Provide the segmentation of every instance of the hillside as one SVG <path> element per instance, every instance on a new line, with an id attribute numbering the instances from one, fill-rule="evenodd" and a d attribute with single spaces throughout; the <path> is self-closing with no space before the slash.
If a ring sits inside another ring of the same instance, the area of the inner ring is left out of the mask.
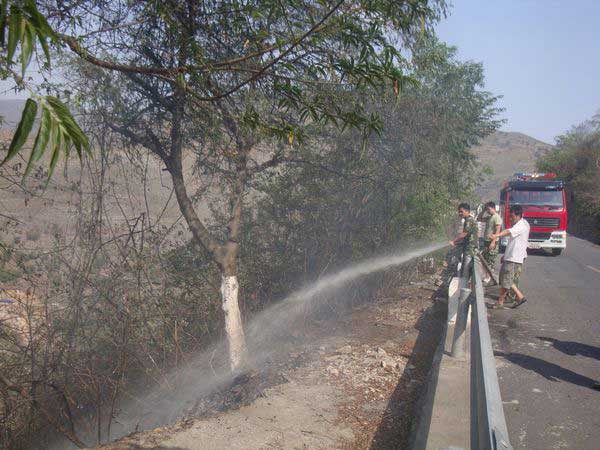
<path id="1" fill-rule="evenodd" d="M 10 217 L 23 222 L 17 227 L 4 227 L 0 237 L 11 242 L 14 238 L 27 241 L 26 233 L 33 228 L 36 233 L 40 232 L 42 243 L 47 244 L 56 225 L 65 231 L 73 225 L 70 219 L 78 203 L 77 187 L 82 182 L 86 186 L 85 177 L 81 180 L 81 165 L 74 159 L 69 162 L 68 176 L 60 169 L 44 191 L 45 177 L 30 177 L 24 185 L 20 183 L 24 160 L 15 171 L 18 161 L 0 170 L 0 189 L 3 193 L 0 205 L 4 213 L 3 219 Z M 153 158 L 147 158 L 146 166 L 142 163 L 133 165 L 127 158 L 117 158 L 110 165 L 107 175 L 107 186 L 111 186 L 104 200 L 107 217 L 116 222 L 130 220 L 145 212 L 153 223 L 159 216 L 167 225 L 180 220 L 180 213 L 172 193 L 170 179 L 162 172 L 160 163 Z M 498 191 L 503 182 L 515 172 L 535 170 L 535 160 L 552 146 L 521 133 L 499 131 L 485 138 L 482 143 L 473 149 L 482 167 L 489 166 L 494 173 L 486 176 L 476 193 L 483 200 L 497 200 Z M 0 111 L 7 119 L 18 117 L 19 101 L 0 101 Z M 14 132 L 9 125 L 15 125 L 9 120 L 0 132 L 0 140 L 6 145 Z M 191 177 L 193 166 L 192 157 L 187 157 L 184 162 L 187 177 Z M 192 193 L 201 186 L 194 181 L 191 185 Z M 204 206 L 200 211 L 205 218 L 210 214 Z M 39 245 L 32 241 L 32 246 Z"/>
<path id="2" fill-rule="evenodd" d="M 20 155 L 0 169 L 0 245 L 35 255 L 53 251 L 58 246 L 57 235 L 69 242 L 82 230 L 80 220 L 99 198 L 102 202 L 103 233 L 105 240 L 109 241 L 115 236 L 144 228 L 169 229 L 173 236 L 188 237 L 173 190 L 170 177 L 162 170 L 163 166 L 158 160 L 148 155 L 133 163 L 127 156 L 125 152 L 114 151 L 104 162 L 105 172 L 100 191 L 99 186 L 102 170 L 101 157 L 88 158 L 83 166 L 75 156 L 69 159 L 66 171 L 61 161 L 48 185 L 45 170 L 48 164 L 46 156 L 24 181 L 22 177 L 26 162 Z M 0 288 L 26 289 L 28 282 L 17 277 L 23 271 L 14 267 L 12 259 L 8 265 L 2 265 L 4 252 L 0 252 Z M 183 161 L 185 177 L 190 180 L 187 185 L 191 196 L 204 187 L 193 175 L 193 155 L 185 155 Z M 203 201 L 198 203 L 197 210 L 201 218 L 211 220 L 208 204 L 214 200 L 210 191 L 203 190 Z M 0 155 L 4 155 L 4 149 L 12 137 L 14 130 L 6 126 L 0 130 Z M 25 144 L 27 157 L 32 144 L 31 139 Z"/>
<path id="3" fill-rule="evenodd" d="M 497 201 L 498 192 L 503 182 L 515 172 L 535 170 L 535 162 L 540 155 L 551 149 L 552 145 L 543 142 L 519 132 L 507 132 L 499 131 L 485 138 L 481 144 L 473 149 L 480 162 L 482 167 L 488 166 L 492 169 L 493 174 L 485 177 L 483 184 L 475 191 L 484 200 L 490 200 Z"/>

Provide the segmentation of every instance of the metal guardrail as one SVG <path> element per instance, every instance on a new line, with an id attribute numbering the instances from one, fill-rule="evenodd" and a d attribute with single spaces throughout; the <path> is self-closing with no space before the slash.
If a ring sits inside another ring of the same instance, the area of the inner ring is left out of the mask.
<path id="1" fill-rule="evenodd" d="M 453 446 L 446 446 L 443 450 L 512 450 L 508 433 L 499 386 L 488 321 L 482 281 L 483 267 L 480 258 L 476 255 L 469 279 L 454 277 L 449 284 L 447 333 L 453 331 L 452 340 L 448 334 L 439 347 L 429 388 L 422 419 L 416 434 L 414 449 L 440 449 L 440 443 L 453 442 Z M 451 404 L 456 400 L 456 395 L 448 394 L 449 390 L 456 389 L 456 376 L 470 377 L 470 392 L 468 405 L 465 393 L 458 395 L 459 411 L 470 409 L 470 420 L 455 420 L 456 411 Z M 437 393 L 441 391 L 440 402 L 436 403 Z M 469 310 L 471 314 L 470 329 L 468 324 Z M 449 433 L 448 425 L 445 421 L 451 423 L 452 429 Z M 440 372 L 445 376 L 440 379 Z M 467 352 L 469 357 L 464 357 Z"/>
<path id="2" fill-rule="evenodd" d="M 499 386 L 488 321 L 481 275 L 482 269 L 479 258 L 475 256 L 472 277 L 475 295 L 471 295 L 471 390 L 471 448 L 481 450 L 512 450 L 512 445 L 510 444 Z"/>

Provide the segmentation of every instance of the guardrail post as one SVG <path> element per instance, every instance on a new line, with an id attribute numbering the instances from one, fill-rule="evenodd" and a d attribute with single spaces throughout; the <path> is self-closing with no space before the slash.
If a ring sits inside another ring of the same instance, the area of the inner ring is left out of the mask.
<path id="1" fill-rule="evenodd" d="M 461 288 L 457 311 L 457 317 L 454 332 L 451 354 L 452 357 L 463 357 L 465 353 L 465 333 L 469 308 L 469 302 L 468 300 L 471 293 L 471 290 L 467 288 Z"/>
<path id="2" fill-rule="evenodd" d="M 460 289 L 468 285 L 468 278 L 458 277 L 453 277 L 450 282 L 448 288 L 448 315 L 447 322 L 453 325 L 456 321 L 457 308 L 459 303 Z"/>

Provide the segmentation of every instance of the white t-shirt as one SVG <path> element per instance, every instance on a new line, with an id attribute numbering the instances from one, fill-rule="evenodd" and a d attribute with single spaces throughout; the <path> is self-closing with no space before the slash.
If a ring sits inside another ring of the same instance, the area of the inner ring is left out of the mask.
<path id="1" fill-rule="evenodd" d="M 510 235 L 508 238 L 508 242 L 505 251 L 503 260 L 522 264 L 527 255 L 527 249 L 530 226 L 528 222 L 523 218 L 522 218 L 509 229 Z"/>

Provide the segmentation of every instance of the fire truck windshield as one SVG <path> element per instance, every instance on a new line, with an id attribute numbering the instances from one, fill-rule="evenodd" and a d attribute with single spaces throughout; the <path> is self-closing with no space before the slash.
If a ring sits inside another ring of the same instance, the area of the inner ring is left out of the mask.
<path id="1" fill-rule="evenodd" d="M 563 207 L 563 192 L 554 190 L 548 191 L 544 191 L 534 190 L 530 191 L 522 190 L 513 190 L 509 192 L 509 204 L 517 204 L 525 206 L 536 206 Z"/>

